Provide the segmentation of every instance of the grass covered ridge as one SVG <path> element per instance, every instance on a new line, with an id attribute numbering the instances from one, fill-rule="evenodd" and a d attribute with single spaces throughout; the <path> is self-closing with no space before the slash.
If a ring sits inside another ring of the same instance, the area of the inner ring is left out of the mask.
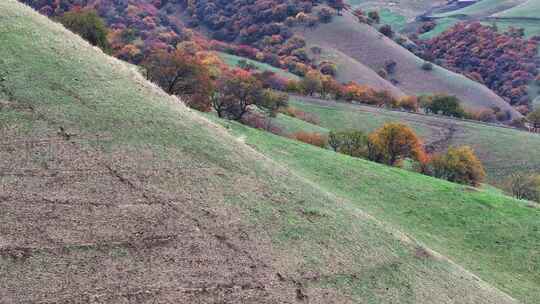
<path id="1" fill-rule="evenodd" d="M 221 122 L 231 129 L 232 133 L 245 139 L 248 144 L 277 162 L 285 164 L 292 170 L 326 191 L 350 201 L 352 205 L 366 211 L 385 223 L 397 228 L 432 248 L 443 253 L 480 276 L 482 278 L 526 303 L 534 303 L 539 299 L 540 269 L 540 254 L 538 245 L 540 241 L 540 209 L 530 206 L 525 202 L 512 199 L 491 188 L 479 190 L 405 171 L 350 157 L 272 135 L 234 123 Z"/>
<path id="2" fill-rule="evenodd" d="M 4 165 L 8 161 L 15 169 L 30 166 L 44 176 L 22 176 L 20 180 L 2 176 L 3 191 L 0 218 L 2 299 L 10 303 L 71 301 L 86 302 L 98 297 L 101 302 L 120 303 L 136 297 L 141 301 L 211 302 L 217 298 L 234 303 L 282 303 L 308 297 L 311 303 L 515 303 L 512 298 L 388 225 L 366 214 L 363 209 L 297 173 L 287 171 L 288 164 L 260 154 L 228 134 L 225 130 L 183 106 L 143 79 L 134 68 L 107 56 L 64 29 L 13 0 L 0 1 L 0 87 L 2 104 L 0 120 L 5 140 L 54 138 L 61 128 L 71 135 L 59 139 L 59 146 L 70 153 L 57 154 L 55 160 L 40 159 L 24 162 L 17 157 L 28 151 L 17 145 L 0 153 Z M 80 136 L 93 136 L 102 134 L 111 138 L 106 147 L 90 153 L 87 145 L 76 140 Z M 87 170 L 99 172 L 98 179 L 88 180 L 91 176 L 76 173 L 82 164 Z M 146 162 L 168 169 L 148 172 L 140 166 Z M 183 174 L 185 168 L 199 169 Z"/>

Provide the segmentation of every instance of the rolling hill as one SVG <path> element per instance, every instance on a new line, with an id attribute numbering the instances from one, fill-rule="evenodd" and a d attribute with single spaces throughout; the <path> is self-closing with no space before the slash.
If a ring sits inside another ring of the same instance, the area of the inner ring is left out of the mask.
<path id="1" fill-rule="evenodd" d="M 328 24 L 323 24 L 312 30 L 305 30 L 299 33 L 304 36 L 309 44 L 321 46 L 328 49 L 335 49 L 376 71 L 384 68 L 386 62 L 394 60 L 397 64 L 396 72 L 390 76 L 398 81 L 397 87 L 407 94 L 416 95 L 431 93 L 444 93 L 455 95 L 461 99 L 468 108 L 482 108 L 496 106 L 504 110 L 510 111 L 515 118 L 521 116 L 501 98 L 486 87 L 463 76 L 437 66 L 431 71 L 424 71 L 421 67 L 424 61 L 381 34 L 373 28 L 365 24 L 358 23 L 352 15 L 346 13 L 342 17 L 334 18 L 334 21 Z"/>
<path id="2" fill-rule="evenodd" d="M 133 67 L 103 54 L 70 32 L 14 0 L 0 1 L 0 124 L 2 128 L 0 218 L 0 296 L 4 303 L 196 303 L 517 303 L 511 296 L 488 284 L 488 280 L 528 304 L 538 300 L 538 262 L 531 255 L 532 268 L 524 272 L 525 253 L 535 253 L 529 246 L 538 243 L 536 220 L 524 231 L 522 225 L 538 211 L 499 194 L 484 192 L 333 154 L 322 154 L 329 166 L 352 163 L 386 182 L 398 183 L 411 202 L 428 204 L 430 196 L 441 200 L 432 211 L 441 214 L 459 200 L 458 210 L 470 210 L 480 229 L 459 243 L 469 219 L 455 212 L 456 230 L 448 230 L 448 224 L 432 232 L 432 238 L 420 230 L 420 236 L 465 264 L 482 279 L 398 230 L 392 223 L 382 221 L 366 213 L 361 205 L 335 193 L 280 158 L 259 153 L 244 143 L 246 137 L 238 137 L 193 111 L 148 82 Z M 365 183 L 360 189 L 370 186 L 365 202 L 373 198 L 390 202 L 395 197 L 383 195 L 386 189 Z M 280 144 L 312 154 L 314 148 L 287 141 Z M 456 245 L 452 248 L 441 245 L 446 231 Z M 479 259 L 474 253 L 484 253 L 498 244 L 496 257 L 488 254 Z M 509 243 L 506 235 L 512 235 L 519 246 Z M 411 217 L 401 214 L 413 224 L 419 217 Z M 513 257 L 520 261 L 519 265 L 509 265 Z M 483 276 L 493 270 L 493 276 Z"/>
<path id="3" fill-rule="evenodd" d="M 524 303 L 535 303 L 540 295 L 537 291 L 539 285 L 538 266 L 538 255 L 536 249 L 539 209 L 537 205 L 528 205 L 524 202 L 511 201 L 500 196 L 500 192 L 491 188 L 476 190 L 409 172 L 382 166 L 367 161 L 346 156 L 246 127 L 236 123 L 220 121 L 234 133 L 258 151 L 280 163 L 286 164 L 289 169 L 336 196 L 348 199 L 352 205 L 357 206 L 385 222 L 445 254 L 470 269 L 474 269 L 476 274 L 513 295 Z M 440 303 L 436 299 L 432 303 Z"/>

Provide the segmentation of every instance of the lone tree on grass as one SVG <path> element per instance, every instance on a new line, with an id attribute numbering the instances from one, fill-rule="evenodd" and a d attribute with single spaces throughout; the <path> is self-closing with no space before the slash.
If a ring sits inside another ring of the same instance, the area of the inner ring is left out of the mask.
<path id="1" fill-rule="evenodd" d="M 420 139 L 419 139 L 411 128 L 401 123 L 390 123 L 386 124 L 369 135 L 369 159 L 378 162 L 393 166 L 408 158 L 413 159 L 418 161 L 423 159 L 425 155 Z"/>

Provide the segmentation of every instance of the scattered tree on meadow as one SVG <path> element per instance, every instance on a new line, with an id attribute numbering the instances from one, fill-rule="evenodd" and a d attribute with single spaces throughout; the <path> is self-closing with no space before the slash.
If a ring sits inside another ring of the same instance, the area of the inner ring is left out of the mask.
<path id="1" fill-rule="evenodd" d="M 408 158 L 415 160 L 419 160 L 423 158 L 425 153 L 423 150 L 422 143 L 411 128 L 401 123 L 387 123 L 369 135 L 369 159 L 378 162 L 393 166 Z"/>
<path id="2" fill-rule="evenodd" d="M 218 80 L 216 90 L 211 98 L 213 107 L 220 118 L 225 118 L 235 120 L 240 120 L 248 111 L 248 107 L 256 103 L 261 98 L 262 86 L 252 75 L 240 73 L 235 74 L 229 73 L 231 74 L 224 75 Z"/>
<path id="3" fill-rule="evenodd" d="M 210 97 L 213 91 L 213 86 L 208 68 L 199 60 L 194 56 L 182 50 L 177 50 L 171 53 L 162 50 L 158 50 L 145 59 L 142 64 L 146 70 L 147 78 L 162 87 L 167 93 L 181 97 L 186 104 L 191 107 L 201 111 L 209 111 L 211 107 Z"/>
<path id="4" fill-rule="evenodd" d="M 269 89 L 262 90 L 262 92 L 257 104 L 263 111 L 267 113 L 267 115 L 271 117 L 275 117 L 280 109 L 288 107 L 288 102 L 289 98 L 288 94 Z"/>
<path id="5" fill-rule="evenodd" d="M 445 179 L 452 182 L 477 186 L 484 180 L 486 174 L 482 164 L 477 157 L 471 147 L 467 146 L 457 147 L 458 148 L 450 147 L 445 154 L 434 156 L 431 161 L 432 171 L 432 175 L 435 177 Z"/>
<path id="6" fill-rule="evenodd" d="M 68 12 L 58 19 L 64 26 L 75 33 L 79 34 L 82 38 L 86 40 L 91 44 L 98 47 L 107 52 L 111 49 L 107 39 L 108 29 L 104 21 L 99 16 L 95 10 L 86 9 L 82 10 Z"/>

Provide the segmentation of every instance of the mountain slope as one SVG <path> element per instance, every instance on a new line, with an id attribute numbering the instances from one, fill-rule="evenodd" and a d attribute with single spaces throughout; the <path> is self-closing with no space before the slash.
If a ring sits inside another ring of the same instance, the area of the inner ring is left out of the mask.
<path id="1" fill-rule="evenodd" d="M 2 128 L 0 218 L 0 298 L 7 303 L 89 303 L 347 303 L 516 303 L 513 299 L 443 257 L 368 215 L 355 205 L 328 192 L 272 160 L 261 155 L 144 80 L 135 69 L 103 54 L 64 29 L 13 0 L 0 1 L 0 120 Z"/>
<path id="2" fill-rule="evenodd" d="M 223 122 L 236 134 L 245 138 L 246 142 L 277 162 L 285 164 L 292 170 L 329 192 L 349 200 L 352 205 L 357 206 L 429 246 L 471 269 L 482 278 L 506 291 L 525 303 L 537 303 L 540 296 L 540 276 L 539 271 L 540 257 L 537 253 L 537 245 L 540 240 L 539 206 L 503 196 L 495 188 L 476 189 L 431 178 L 402 170 L 397 170 L 360 159 L 353 158 L 259 131 L 234 123 Z"/>
<path id="3" fill-rule="evenodd" d="M 432 71 L 425 71 L 421 69 L 423 61 L 391 40 L 385 37 L 370 26 L 358 23 L 351 14 L 345 13 L 343 17 L 335 18 L 333 22 L 321 25 L 313 30 L 304 31 L 302 34 L 309 43 L 336 49 L 364 64 L 376 71 L 384 68 L 386 62 L 392 60 L 397 62 L 396 72 L 391 76 L 399 81 L 398 87 L 408 94 L 445 93 L 458 96 L 468 107 L 477 108 L 497 106 L 502 109 L 510 111 L 515 118 L 521 116 L 501 98 L 486 87 L 463 76 L 436 66 Z"/>

